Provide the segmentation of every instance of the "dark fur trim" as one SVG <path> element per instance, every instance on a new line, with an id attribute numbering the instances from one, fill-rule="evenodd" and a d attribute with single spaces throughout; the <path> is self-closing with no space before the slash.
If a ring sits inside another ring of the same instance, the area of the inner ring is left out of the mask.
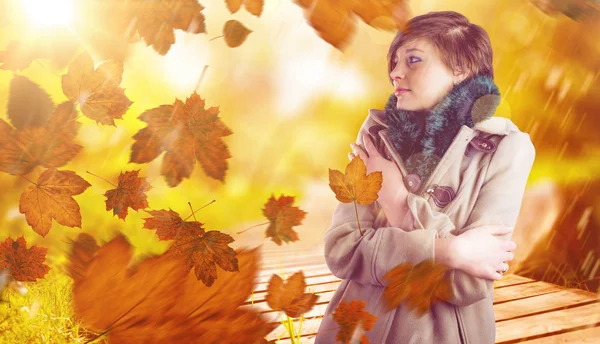
<path id="1" fill-rule="evenodd" d="M 443 156 L 462 126 L 466 125 L 471 128 L 477 123 L 493 116 L 499 103 L 500 93 L 492 78 L 484 75 L 476 75 L 463 81 L 455 86 L 431 111 L 410 111 L 396 108 L 397 97 L 393 93 L 389 98 L 385 106 L 386 120 L 389 124 L 389 137 L 394 147 L 400 154 L 409 173 L 417 173 L 423 182 L 429 177 Z"/>

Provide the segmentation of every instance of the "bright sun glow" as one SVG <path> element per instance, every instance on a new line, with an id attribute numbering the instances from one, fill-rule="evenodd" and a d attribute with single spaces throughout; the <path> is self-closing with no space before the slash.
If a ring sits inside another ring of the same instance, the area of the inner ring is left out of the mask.
<path id="1" fill-rule="evenodd" d="M 25 11 L 33 25 L 39 26 L 62 25 L 68 26 L 71 22 L 73 13 L 71 0 L 22 0 L 22 4 L 24 7 Z"/>

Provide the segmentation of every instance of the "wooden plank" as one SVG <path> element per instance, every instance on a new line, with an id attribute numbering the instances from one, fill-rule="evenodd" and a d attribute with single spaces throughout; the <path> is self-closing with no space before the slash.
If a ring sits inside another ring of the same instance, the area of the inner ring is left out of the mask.
<path id="1" fill-rule="evenodd" d="M 508 301 L 521 299 L 534 296 L 558 291 L 562 290 L 562 288 L 556 285 L 549 283 L 540 281 L 530 283 L 513 285 L 508 287 L 502 288 L 494 289 L 494 303 L 504 302 Z"/>
<path id="2" fill-rule="evenodd" d="M 519 343 L 528 344 L 547 344 L 570 343 L 576 343 L 580 344 L 591 343 L 596 343 L 596 344 L 600 342 L 600 325 L 595 327 L 590 327 L 583 329 L 557 334 L 551 335 L 551 336 L 528 340 Z M 302 344 L 306 344 L 309 342 L 302 341 Z M 281 341 L 279 342 L 282 344 L 285 342 Z M 291 344 L 291 341 L 286 342 Z M 314 340 L 311 342 L 314 344 Z"/>
<path id="3" fill-rule="evenodd" d="M 272 274 L 277 274 L 283 277 L 282 274 L 286 273 L 286 279 L 290 275 L 298 271 L 303 270 L 305 277 L 307 276 L 326 273 L 331 273 L 327 264 L 318 264 L 307 267 L 301 269 L 297 267 L 289 267 L 261 270 L 258 274 L 259 279 L 260 279 L 259 283 L 261 282 L 268 281 L 271 277 Z"/>
<path id="4" fill-rule="evenodd" d="M 329 273 L 324 274 L 316 275 L 305 277 L 305 281 L 307 285 L 307 293 L 310 286 L 326 282 L 337 282 L 341 283 L 342 280 L 336 277 Z M 255 285 L 254 292 L 255 293 L 266 291 L 268 284 L 268 280 L 267 282 L 259 283 Z"/>
<path id="5" fill-rule="evenodd" d="M 315 265 L 326 264 L 325 258 L 321 255 L 315 255 L 313 256 L 302 256 L 301 258 L 286 260 L 280 260 L 276 259 L 268 260 L 263 259 L 261 263 L 263 270 L 284 267 L 299 267 L 299 269 L 310 266 Z"/>
<path id="6" fill-rule="evenodd" d="M 573 306 L 588 303 L 595 298 L 595 294 L 590 292 L 578 289 L 570 289 L 566 290 L 558 290 L 558 291 L 527 298 L 496 304 L 494 306 L 496 321 L 500 321 L 509 320 L 518 317 L 522 317 L 526 315 L 556 310 L 568 306 Z"/>
<path id="7" fill-rule="evenodd" d="M 497 327 L 496 343 L 510 343 L 515 342 L 521 339 L 527 339 L 535 336 L 547 334 L 558 334 L 563 331 L 584 326 L 589 326 L 600 323 L 600 302 L 593 302 L 595 303 L 538 314 L 526 317 L 497 322 Z"/>

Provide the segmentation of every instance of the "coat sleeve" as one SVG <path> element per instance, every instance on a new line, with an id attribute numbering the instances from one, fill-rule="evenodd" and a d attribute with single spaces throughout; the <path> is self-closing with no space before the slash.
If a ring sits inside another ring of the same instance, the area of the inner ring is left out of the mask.
<path id="1" fill-rule="evenodd" d="M 434 259 L 434 246 L 437 235 L 437 230 L 433 229 L 416 230 L 408 232 L 400 228 L 380 226 L 382 224 L 389 224 L 379 203 L 376 201 L 369 205 L 356 204 L 356 211 L 353 203 L 338 203 L 333 213 L 331 225 L 324 235 L 324 252 L 326 262 L 333 275 L 341 279 L 349 279 L 362 284 L 370 284 L 383 287 L 387 284 L 382 280 L 384 275 L 394 267 L 402 263 L 410 262 L 415 264 L 427 259 Z M 363 147 L 362 133 L 366 131 L 371 122 L 368 117 L 360 128 L 356 143 Z M 360 234 L 358 225 L 359 221 L 364 235 Z"/>
<path id="2" fill-rule="evenodd" d="M 505 225 L 514 228 L 519 214 L 526 185 L 535 157 L 535 149 L 528 134 L 523 132 L 516 132 L 506 136 L 501 140 L 488 165 L 485 180 L 479 192 L 473 209 L 464 228 L 460 229 L 459 235 L 471 229 L 484 225 Z M 468 305 L 488 297 L 493 291 L 493 280 L 475 277 L 459 269 L 450 269 L 444 276 L 452 287 L 453 298 L 447 301 L 455 305 L 462 306 Z M 413 221 L 414 228 L 440 228 L 440 237 L 455 235 L 449 232 L 456 228 L 449 217 L 443 213 L 433 210 L 425 198 L 410 193 L 407 200 L 409 210 L 404 223 Z M 497 237 L 504 240 L 511 240 L 512 232 Z"/>

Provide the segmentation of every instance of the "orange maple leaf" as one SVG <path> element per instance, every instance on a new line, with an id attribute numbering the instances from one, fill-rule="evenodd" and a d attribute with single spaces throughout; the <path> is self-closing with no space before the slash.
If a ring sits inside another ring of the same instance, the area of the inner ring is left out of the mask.
<path id="1" fill-rule="evenodd" d="M 72 171 L 59 171 L 55 169 L 47 169 L 41 173 L 36 184 L 28 187 L 21 195 L 19 203 L 19 211 L 25 215 L 27 222 L 33 229 L 37 233 L 44 237 L 47 235 L 51 227 L 53 218 L 59 223 L 65 226 L 81 228 L 81 220 L 80 208 L 78 203 L 71 197 L 82 193 L 92 185 Z"/>
<path id="2" fill-rule="evenodd" d="M 230 235 L 214 230 L 205 232 L 200 222 L 182 220 L 179 214 L 170 210 L 160 210 L 146 211 L 153 217 L 144 219 L 145 222 L 143 228 L 156 229 L 157 236 L 162 240 L 175 240 L 169 250 L 185 257 L 186 272 L 194 268 L 196 277 L 208 286 L 212 286 L 217 277 L 216 263 L 224 270 L 231 272 L 238 271 L 238 262 L 235 251 L 227 245 L 235 240 Z"/>
<path id="3" fill-rule="evenodd" d="M 377 319 L 377 317 L 363 310 L 366 306 L 364 301 L 351 300 L 348 304 L 343 298 L 336 308 L 333 314 L 334 321 L 340 325 L 340 329 L 336 335 L 336 341 L 340 341 L 345 344 L 354 343 L 356 342 L 354 338 L 358 336 L 361 344 L 369 343 L 368 339 L 363 333 L 371 330 Z"/>
<path id="4" fill-rule="evenodd" d="M 82 265 L 85 269 L 80 278 L 74 280 L 73 293 L 74 310 L 86 326 L 97 331 L 107 331 L 110 343 L 254 343 L 263 338 L 276 327 L 278 323 L 270 323 L 260 314 L 250 309 L 241 308 L 252 292 L 259 269 L 260 253 L 258 248 L 250 250 L 240 249 L 236 252 L 239 260 L 239 272 L 220 277 L 211 288 L 199 283 L 194 276 L 186 271 L 182 257 L 168 252 L 131 264 L 134 248 L 120 235 L 96 249 L 90 262 Z M 74 242 L 73 251 L 81 243 L 88 245 L 87 240 L 78 240 Z"/>
<path id="5" fill-rule="evenodd" d="M 62 76 L 62 88 L 63 92 L 67 98 L 78 103 L 83 114 L 88 117 L 102 124 L 115 126 L 114 119 L 121 119 L 132 103 L 124 94 L 124 89 L 119 86 L 121 82 L 123 70 L 123 62 L 119 61 L 111 61 L 101 64 L 98 68 L 94 70 L 94 61 L 86 51 L 75 58 L 69 66 L 67 74 Z"/>
<path id="6" fill-rule="evenodd" d="M 76 121 L 76 112 L 72 102 L 64 102 L 56 107 L 44 126 L 34 126 L 28 125 L 20 130 L 15 130 L 7 123 L 0 119 L 0 170 L 13 175 L 24 175 L 28 173 L 34 168 L 39 165 L 49 168 L 55 168 L 63 166 L 77 155 L 83 149 L 81 145 L 73 143 L 81 124 Z"/>
<path id="7" fill-rule="evenodd" d="M 452 289 L 447 279 L 443 278 L 444 274 L 450 268 L 442 264 L 434 264 L 433 260 L 427 259 L 415 265 L 411 263 L 404 263 L 397 266 L 390 270 L 384 277 L 387 284 L 383 292 L 385 310 L 389 311 L 397 307 L 405 300 L 408 306 L 416 311 L 419 316 L 424 315 L 435 302 L 444 301 L 448 301 L 452 296 Z"/>
<path id="8" fill-rule="evenodd" d="M 307 213 L 298 207 L 292 206 L 295 198 L 294 196 L 286 196 L 282 195 L 277 199 L 272 194 L 266 203 L 263 209 L 263 214 L 270 222 L 270 223 L 266 231 L 266 238 L 271 237 L 272 241 L 281 246 L 283 241 L 288 242 L 299 241 L 298 233 L 291 228 L 300 225 L 302 221 Z"/>
<path id="9" fill-rule="evenodd" d="M 26 241 L 23 235 L 14 240 L 10 237 L 0 244 L 0 271 L 7 269 L 9 274 L 17 281 L 34 281 L 43 278 L 50 269 L 48 265 L 44 264 L 46 258 L 47 248 L 33 245 L 28 249 L 26 247 Z"/>
<path id="10" fill-rule="evenodd" d="M 304 314 L 312 309 L 318 300 L 319 296 L 313 293 L 304 293 L 306 286 L 304 275 L 301 270 L 288 278 L 285 283 L 280 276 L 273 274 L 267 286 L 267 294 L 265 299 L 270 307 L 274 310 L 279 311 L 283 310 L 288 317 L 297 318 Z"/>
<path id="11" fill-rule="evenodd" d="M 305 16 L 310 24 L 321 38 L 336 48 L 342 50 L 349 42 L 356 29 L 354 14 L 358 15 L 366 24 L 374 28 L 389 31 L 395 31 L 402 28 L 410 17 L 409 9 L 406 0 L 369 0 L 353 1 L 331 0 L 294 0 L 293 2 L 304 9 Z"/>
<path id="12" fill-rule="evenodd" d="M 224 182 L 227 165 L 226 159 L 232 158 L 228 149 L 221 137 L 231 135 L 232 131 L 218 117 L 219 107 L 204 108 L 205 102 L 195 91 L 184 103 L 176 98 L 174 105 L 163 105 L 143 112 L 138 118 L 149 124 L 133 136 L 135 142 L 132 147 L 130 162 L 139 163 L 147 163 L 158 157 L 163 151 L 167 151 L 162 163 L 161 172 L 170 187 L 176 186 L 185 178 L 189 178 L 194 167 L 194 162 L 198 160 L 205 173 L 210 177 Z"/>
<path id="13" fill-rule="evenodd" d="M 381 171 L 373 171 L 367 175 L 366 165 L 359 156 L 355 156 L 346 167 L 345 174 L 337 170 L 329 169 L 329 185 L 331 189 L 335 194 L 337 200 L 343 203 L 347 203 L 354 202 L 355 210 L 361 237 L 363 234 L 358 217 L 358 211 L 356 203 L 365 205 L 370 204 L 377 200 L 379 191 L 383 182 L 383 175 Z"/>
<path id="14" fill-rule="evenodd" d="M 196 34 L 206 32 L 205 22 L 205 18 L 201 11 L 205 8 L 196 0 L 165 0 L 159 1 L 144 2 L 141 6 L 138 2 L 130 7 L 130 20 L 134 23 L 133 27 L 145 41 L 147 46 L 151 45 L 158 54 L 165 55 L 169 50 L 171 45 L 175 43 L 175 37 L 174 30 L 177 29 Z"/>
<path id="15" fill-rule="evenodd" d="M 138 176 L 139 170 L 134 170 L 121 173 L 118 178 L 118 186 L 114 189 L 106 191 L 104 195 L 107 198 L 106 203 L 106 211 L 113 209 L 113 214 L 124 220 L 128 213 L 128 208 L 135 210 L 143 209 L 148 207 L 147 195 L 144 193 L 153 187 L 145 180 L 147 179 Z"/>
<path id="16" fill-rule="evenodd" d="M 242 3 L 243 3 L 247 11 L 256 16 L 260 16 L 262 12 L 264 5 L 264 0 L 226 0 L 227 7 L 232 14 L 237 12 L 241 7 Z"/>

